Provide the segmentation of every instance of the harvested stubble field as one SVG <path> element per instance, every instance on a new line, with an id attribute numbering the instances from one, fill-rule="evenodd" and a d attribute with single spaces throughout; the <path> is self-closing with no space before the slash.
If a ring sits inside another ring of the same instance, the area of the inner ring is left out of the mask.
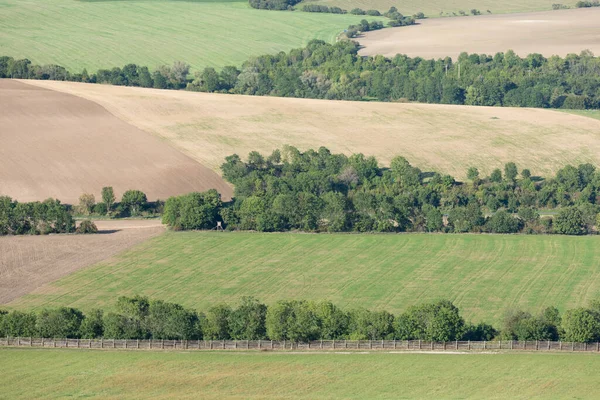
<path id="1" fill-rule="evenodd" d="M 198 232 L 180 233 L 168 232 L 119 255 L 113 259 L 62 278 L 8 304 L 10 308 L 27 309 L 60 306 L 72 306 L 84 309 L 99 307 L 112 308 L 118 296 L 139 294 L 175 302 L 200 310 L 222 302 L 236 305 L 242 296 L 254 296 L 269 304 L 281 299 L 327 299 L 347 309 L 358 307 L 387 310 L 397 314 L 412 305 L 444 298 L 454 301 L 467 319 L 497 323 L 508 308 L 517 307 L 536 312 L 548 306 L 557 306 L 561 311 L 587 304 L 600 291 L 600 237 L 402 234 L 398 235 L 338 234 L 275 234 Z"/>
<path id="2" fill-rule="evenodd" d="M 296 146 L 303 150 L 325 146 L 333 151 L 349 154 L 357 152 L 376 156 L 384 166 L 395 156 L 402 155 L 424 171 L 430 169 L 464 178 L 468 167 L 476 165 L 484 174 L 515 160 L 521 168 L 531 168 L 534 174 L 549 175 L 566 164 L 591 163 L 600 164 L 600 121 L 550 110 L 537 109 L 336 101 L 197 93 L 85 84 L 68 82 L 27 81 L 34 85 L 76 95 L 96 102 L 123 120 L 168 142 L 202 164 L 218 172 L 225 156 L 236 153 L 245 158 L 250 151 L 257 150 L 267 154 L 287 144 Z"/>
<path id="3" fill-rule="evenodd" d="M 485 15 L 474 17 L 463 17 L 420 20 L 418 25 L 406 27 L 380 30 L 366 33 L 359 41 L 364 48 L 360 51 L 361 55 L 378 55 L 393 56 L 397 54 L 405 54 L 412 57 L 419 56 L 428 59 L 450 57 L 456 60 L 461 52 L 484 54 L 493 54 L 511 49 L 521 56 L 526 56 L 532 53 L 539 53 L 547 57 L 554 55 L 565 56 L 570 53 L 579 53 L 585 49 L 600 55 L 600 23 L 600 8 L 587 8 L 523 14 L 499 15 Z"/>
<path id="4" fill-rule="evenodd" d="M 231 188 L 214 172 L 173 148 L 168 144 L 115 117 L 100 105 L 83 98 L 11 80 L 0 80 L 0 195 L 7 195 L 21 201 L 43 200 L 49 197 L 57 198 L 64 202 L 76 204 L 81 193 L 94 193 L 99 200 L 102 186 L 113 186 L 118 199 L 125 190 L 138 189 L 147 193 L 149 199 L 165 199 L 173 195 L 216 188 L 227 198 L 231 195 Z"/>
<path id="5" fill-rule="evenodd" d="M 119 221 L 96 221 L 96 225 L 101 233 L 96 235 L 63 235 L 0 237 L 0 304 L 4 304 L 50 282 L 68 275 L 73 272 L 107 259 L 126 249 L 164 232 L 164 228 L 158 220 L 121 220 Z"/>
<path id="6" fill-rule="evenodd" d="M 274 54 L 303 46 L 314 38 L 333 42 L 340 32 L 361 20 L 363 16 L 314 13 L 269 11 L 252 9 L 246 0 L 203 0 L 197 1 L 141 0 L 94 0 L 90 1 L 62 0 L 0 0 L 0 55 L 27 58 L 38 64 L 57 64 L 79 73 L 84 67 L 90 72 L 103 68 L 110 68 L 131 63 L 145 65 L 152 69 L 163 64 L 171 64 L 177 60 L 187 62 L 196 70 L 209 66 L 220 68 L 226 65 L 239 65 L 250 57 L 265 54 Z"/>
<path id="7" fill-rule="evenodd" d="M 495 14 L 507 13 L 540 11 L 551 10 L 556 0 L 529 0 L 525 1 L 521 0 L 405 0 L 401 1 L 395 0 L 304 0 L 303 4 L 315 4 L 331 6 L 336 6 L 350 10 L 357 7 L 365 10 L 372 9 L 376 9 L 382 12 L 386 11 L 393 6 L 397 7 L 400 12 L 405 15 L 412 15 L 418 12 L 422 12 L 429 17 L 437 17 L 442 13 L 446 15 L 454 13 L 459 14 L 460 9 L 468 13 L 473 9 L 477 9 L 484 13 L 488 10 Z M 562 3 L 569 6 L 574 6 L 575 0 L 562 1 Z"/>
<path id="8" fill-rule="evenodd" d="M 142 398 L 165 399 L 218 399 L 239 398 L 249 399 L 328 398 L 363 399 L 388 398 L 509 398 L 513 399 L 550 398 L 594 398 L 600 389 L 596 371 L 600 368 L 600 356 L 593 354 L 334 354 L 190 352 L 118 351 L 31 349 L 1 349 L 0 354 L 0 384 L 2 395 L 12 399 L 81 397 L 109 399 Z"/>

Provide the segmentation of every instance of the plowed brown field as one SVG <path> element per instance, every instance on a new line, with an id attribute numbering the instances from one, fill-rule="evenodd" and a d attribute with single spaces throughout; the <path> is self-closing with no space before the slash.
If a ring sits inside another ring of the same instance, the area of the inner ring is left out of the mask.
<path id="1" fill-rule="evenodd" d="M 485 15 L 474 17 L 441 18 L 421 20 L 417 26 L 386 29 L 366 33 L 359 41 L 364 48 L 360 51 L 360 55 L 378 55 L 393 56 L 397 54 L 405 54 L 412 57 L 437 58 L 451 57 L 456 59 L 461 52 L 492 54 L 512 49 L 521 56 L 526 56 L 532 53 L 539 53 L 548 57 L 554 55 L 564 56 L 570 53 L 579 53 L 584 50 L 590 50 L 596 54 L 600 54 L 600 8 L 579 9 L 504 15 Z"/>
<path id="2" fill-rule="evenodd" d="M 211 94 L 63 82 L 31 81 L 36 85 L 80 96 L 98 103 L 128 123 L 162 138 L 201 163 L 217 171 L 225 156 L 236 153 L 244 157 L 253 150 L 269 153 L 274 149 L 289 144 L 304 149 L 325 146 L 336 152 L 350 153 L 357 152 L 376 156 L 385 166 L 395 155 L 402 155 L 423 170 L 432 169 L 464 179 L 468 166 L 476 166 L 485 174 L 511 160 L 523 168 L 530 168 L 534 174 L 546 175 L 569 163 L 574 164 L 589 162 L 600 165 L 600 120 L 548 110 L 534 109 L 338 101 Z"/>
<path id="3" fill-rule="evenodd" d="M 119 221 L 96 221 L 97 226 L 102 233 L 94 235 L 63 235 L 0 237 L 0 304 L 5 304 L 16 298 L 28 293 L 41 286 L 83 268 L 107 259 L 128 248 L 165 231 L 159 220 L 121 220 Z"/>
<path id="4" fill-rule="evenodd" d="M 21 201 L 34 201 L 52 197 L 74 204 L 83 192 L 94 193 L 98 199 L 102 186 L 113 186 L 118 197 L 127 189 L 138 189 L 146 192 L 150 199 L 164 199 L 173 195 L 216 188 L 227 198 L 231 195 L 231 188 L 214 172 L 174 149 L 164 142 L 117 118 L 100 105 L 83 98 L 11 80 L 0 80 L 0 195 L 8 195 Z"/>

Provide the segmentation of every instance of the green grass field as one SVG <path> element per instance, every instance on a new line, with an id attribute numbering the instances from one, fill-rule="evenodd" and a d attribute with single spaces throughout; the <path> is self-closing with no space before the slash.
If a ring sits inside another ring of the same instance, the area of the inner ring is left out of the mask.
<path id="1" fill-rule="evenodd" d="M 176 398 L 226 399 L 287 399 L 292 398 L 315 399 L 344 398 L 348 399 L 463 398 L 523 398 L 595 398 L 600 388 L 597 371 L 600 366 L 600 356 L 593 354 L 468 354 L 464 355 L 416 354 L 324 354 L 248 353 L 136 352 L 35 349 L 1 349 L 0 354 L 0 397 L 8 399 L 54 398 L 153 399 Z"/>
<path id="2" fill-rule="evenodd" d="M 53 63 L 62 65 L 74 71 L 80 71 L 85 67 L 90 71 L 133 63 L 150 66 L 151 70 L 160 64 L 172 64 L 175 60 L 185 61 L 197 69 L 207 66 L 241 65 L 248 57 L 288 50 L 304 45 L 313 38 L 333 42 L 339 33 L 362 18 L 358 16 L 295 12 L 253 10 L 244 0 L 230 1 L 175 1 L 163 0 L 129 1 L 21 0 L 0 0 L 0 54 L 29 59 L 36 63 Z"/>
<path id="3" fill-rule="evenodd" d="M 269 304 L 280 299 L 328 299 L 346 308 L 363 307 L 388 310 L 397 313 L 411 305 L 444 298 L 454 301 L 467 319 L 497 323 L 507 308 L 517 307 L 535 311 L 554 304 L 562 310 L 585 304 L 600 293 L 600 237 L 410 234 L 397 235 L 212 233 L 202 232 L 173 233 L 168 232 L 116 257 L 113 262 L 100 264 L 75 273 L 10 303 L 9 308 L 34 309 L 56 306 L 73 306 L 85 309 L 101 306 L 110 309 L 118 296 L 141 294 L 180 303 L 200 310 L 218 302 L 237 303 L 242 295 L 252 295 Z"/>
<path id="4" fill-rule="evenodd" d="M 439 16 L 441 11 L 445 14 L 455 12 L 457 15 L 460 9 L 468 13 L 472 9 L 479 9 L 484 15 L 488 9 L 494 14 L 552 10 L 552 4 L 557 2 L 553 0 L 529 0 L 525 1 L 517 0 L 407 0 L 403 1 L 393 0 L 305 0 L 304 3 L 309 4 L 320 4 L 330 6 L 338 6 L 346 9 L 349 11 L 353 8 L 358 7 L 364 10 L 371 9 L 376 9 L 382 11 L 387 11 L 391 6 L 395 6 L 402 14 L 409 15 L 419 12 L 423 12 L 430 17 L 435 17 Z M 561 3 L 572 7 L 577 2 L 572 0 L 566 0 Z"/>
<path id="5" fill-rule="evenodd" d="M 583 116 L 591 118 L 600 120 L 600 110 L 567 110 L 563 112 L 566 112 L 572 114 Z"/>

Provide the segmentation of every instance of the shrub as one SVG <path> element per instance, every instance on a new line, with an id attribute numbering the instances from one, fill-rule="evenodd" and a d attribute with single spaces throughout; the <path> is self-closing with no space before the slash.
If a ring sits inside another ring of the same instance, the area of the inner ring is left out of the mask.
<path id="1" fill-rule="evenodd" d="M 503 210 L 497 212 L 487 219 L 486 226 L 487 230 L 492 233 L 515 233 L 519 231 L 522 227 L 521 220 L 515 217 L 507 212 Z"/>
<path id="2" fill-rule="evenodd" d="M 560 210 L 553 223 L 554 231 L 559 234 L 572 235 L 581 235 L 586 233 L 586 229 L 581 211 L 576 207 L 568 207 Z"/>
<path id="3" fill-rule="evenodd" d="M 465 331 L 465 323 L 458 310 L 450 301 L 444 300 L 435 303 L 412 306 L 405 312 L 398 317 L 396 326 L 397 338 L 405 340 L 417 339 L 439 341 L 446 341 L 457 340 L 461 338 Z"/>
<path id="4" fill-rule="evenodd" d="M 140 215 L 141 212 L 147 204 L 147 199 L 146 195 L 142 191 L 136 190 L 128 190 L 122 195 L 121 205 L 128 211 L 131 216 L 135 216 Z"/>
<path id="5" fill-rule="evenodd" d="M 81 214 L 86 215 L 90 215 L 94 207 L 95 203 L 95 197 L 93 194 L 85 193 L 79 197 L 79 205 L 78 209 Z"/>
<path id="6" fill-rule="evenodd" d="M 350 14 L 357 15 L 365 15 L 366 13 L 365 11 L 359 8 L 355 8 L 350 11 Z"/>
<path id="7" fill-rule="evenodd" d="M 98 228 L 94 222 L 94 221 L 88 219 L 84 219 L 79 225 L 77 228 L 76 232 L 82 234 L 89 234 L 98 233 Z"/>
<path id="8" fill-rule="evenodd" d="M 67 338 L 78 338 L 80 334 L 80 327 L 84 317 L 82 312 L 73 308 L 62 307 L 54 310 L 44 310 L 39 313 L 36 320 L 36 330 L 41 337 L 48 338 L 52 337 Z"/>

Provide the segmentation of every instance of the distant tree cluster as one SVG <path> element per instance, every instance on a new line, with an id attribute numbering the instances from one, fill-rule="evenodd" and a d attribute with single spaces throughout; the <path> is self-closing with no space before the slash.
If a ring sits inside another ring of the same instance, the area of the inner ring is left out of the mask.
<path id="1" fill-rule="evenodd" d="M 257 9 L 278 10 L 292 10 L 294 5 L 298 4 L 302 0 L 249 0 L 250 6 Z"/>
<path id="2" fill-rule="evenodd" d="M 583 8 L 600 7 L 600 1 L 596 0 L 592 1 L 578 1 L 575 6 L 577 7 L 575 8 Z"/>
<path id="3" fill-rule="evenodd" d="M 364 19 L 357 25 L 350 25 L 345 32 L 346 37 L 351 38 L 355 38 L 361 33 L 370 31 L 379 30 L 384 28 L 383 22 L 375 21 L 369 22 Z"/>
<path id="4" fill-rule="evenodd" d="M 345 311 L 329 301 L 283 300 L 268 306 L 251 297 L 243 297 L 235 308 L 225 304 L 216 304 L 201 313 L 174 303 L 134 296 L 118 298 L 114 313 L 96 309 L 86 313 L 74 308 L 45 309 L 39 312 L 0 311 L 0 335 L 16 337 L 138 339 L 203 340 L 288 340 L 302 342 L 317 340 L 407 340 L 452 341 L 456 340 L 489 341 L 494 339 L 527 341 L 538 340 L 589 342 L 600 341 L 600 302 L 594 300 L 590 306 L 567 310 L 562 316 L 556 308 L 548 307 L 537 316 L 521 310 L 507 310 L 499 329 L 484 323 L 473 324 L 466 322 L 455 305 L 446 300 L 411 306 L 399 315 L 360 308 Z"/>
<path id="5" fill-rule="evenodd" d="M 350 13 L 354 15 L 362 15 L 377 16 L 381 16 L 381 13 L 377 10 L 369 9 L 371 10 L 366 10 L 366 11 L 359 8 L 355 8 L 351 10 Z"/>
<path id="6" fill-rule="evenodd" d="M 163 222 L 175 229 L 211 229 L 221 220 L 228 229 L 267 231 L 299 230 L 313 232 L 450 232 L 529 233 L 578 235 L 596 233 L 600 224 L 600 172 L 591 164 L 564 167 L 552 178 L 533 177 L 528 169 L 519 171 L 515 163 L 507 163 L 503 170 L 495 169 L 488 177 L 480 177 L 478 169 L 471 167 L 467 172 L 469 182 L 457 182 L 452 176 L 420 171 L 401 156 L 394 158 L 389 168 L 380 167 L 376 159 L 358 154 L 349 156 L 331 153 L 325 148 L 303 152 L 287 145 L 282 151 L 277 150 L 267 157 L 253 151 L 245 162 L 237 155 L 228 156 L 222 166 L 223 178 L 235 185 L 235 199 L 223 205 L 215 191 L 172 198 L 165 203 Z M 552 211 L 553 216 L 540 217 L 540 210 Z"/>
<path id="7" fill-rule="evenodd" d="M 79 200 L 79 204 L 73 207 L 74 214 L 81 216 L 106 216 L 118 218 L 123 217 L 155 216 L 162 213 L 164 202 L 158 200 L 154 202 L 149 202 L 145 193 L 139 190 L 127 190 L 123 194 L 119 203 L 117 201 L 112 187 L 103 187 L 101 193 L 101 202 L 96 203 L 96 199 L 94 195 L 90 193 L 85 193 L 80 196 Z"/>
<path id="8" fill-rule="evenodd" d="M 322 5 L 310 4 L 308 4 L 303 6 L 301 10 L 305 12 L 329 13 L 338 14 L 346 14 L 348 10 L 341 9 L 340 7 L 336 7 L 334 6 L 330 7 Z"/>
<path id="9" fill-rule="evenodd" d="M 42 202 L 36 202 L 24 203 L 13 200 L 9 197 L 4 196 L 0 198 L 0 235 L 41 235 L 53 233 L 70 233 L 75 231 L 75 223 L 67 207 L 54 199 L 48 199 Z"/>
<path id="10" fill-rule="evenodd" d="M 429 60 L 398 55 L 390 59 L 382 56 L 362 57 L 358 55 L 359 44 L 349 40 L 343 40 L 332 45 L 314 39 L 305 48 L 252 58 L 244 63 L 241 69 L 229 65 L 219 72 L 210 67 L 196 73 L 193 81 L 187 78 L 189 67 L 183 63 L 176 63 L 171 67 L 162 67 L 151 73 L 146 68 L 133 65 L 98 72 L 90 75 L 85 71 L 79 74 L 72 74 L 59 66 L 35 66 L 28 60 L 15 60 L 9 57 L 0 57 L 0 77 L 68 80 L 175 89 L 180 88 L 197 91 L 289 97 L 353 100 L 376 99 L 380 101 L 415 101 L 427 103 L 574 109 L 600 109 L 600 59 L 588 51 L 563 57 L 555 56 L 546 58 L 539 54 L 532 54 L 522 59 L 511 50 L 493 56 L 462 53 L 455 62 L 450 58 Z M 348 30 L 350 37 L 361 31 L 381 28 L 380 23 L 364 21 Z M 397 14 L 388 12 L 391 17 Z"/>

